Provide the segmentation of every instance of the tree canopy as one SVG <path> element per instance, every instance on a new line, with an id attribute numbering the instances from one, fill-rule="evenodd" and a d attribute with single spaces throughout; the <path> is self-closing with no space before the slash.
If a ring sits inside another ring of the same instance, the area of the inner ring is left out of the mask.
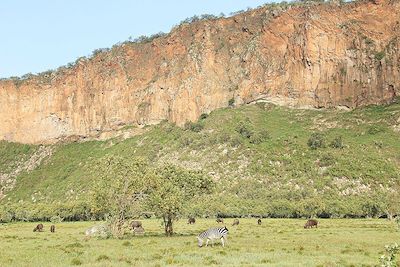
<path id="1" fill-rule="evenodd" d="M 147 203 L 149 208 L 164 220 L 165 232 L 168 235 L 172 235 L 173 231 L 172 224 L 173 220 L 182 213 L 186 205 L 188 205 L 198 197 L 211 193 L 214 187 L 214 183 L 211 178 L 199 171 L 193 171 L 187 170 L 171 165 L 167 165 L 157 169 L 157 174 L 154 185 Z"/>
<path id="2" fill-rule="evenodd" d="M 148 162 L 141 158 L 127 158 L 112 156 L 106 156 L 97 162 L 93 171 L 98 177 L 97 181 L 93 184 L 91 196 L 92 212 L 108 214 L 107 219 L 109 222 L 111 231 L 114 236 L 120 237 L 124 232 L 124 226 L 127 218 L 131 218 L 139 215 L 144 211 L 152 211 L 158 216 L 162 217 L 164 221 L 165 231 L 167 235 L 173 235 L 173 221 L 183 212 L 184 208 L 198 197 L 211 192 L 214 187 L 214 183 L 212 179 L 200 171 L 194 171 L 188 170 L 172 165 L 167 165 L 155 168 L 150 166 Z"/>

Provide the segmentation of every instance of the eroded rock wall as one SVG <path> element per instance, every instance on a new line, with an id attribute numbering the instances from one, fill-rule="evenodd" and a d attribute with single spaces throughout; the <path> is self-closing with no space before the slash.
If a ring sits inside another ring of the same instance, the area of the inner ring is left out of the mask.
<path id="1" fill-rule="evenodd" d="M 232 97 L 237 105 L 263 99 L 280 104 L 298 107 L 323 107 L 346 106 L 351 108 L 369 104 L 391 102 L 400 92 L 400 1 L 383 1 L 361 2 L 342 5 L 326 4 L 313 6 L 275 7 L 261 8 L 232 17 L 215 20 L 205 20 L 179 26 L 168 35 L 146 43 L 127 43 L 87 60 L 81 60 L 74 67 L 61 69 L 52 73 L 33 77 L 23 81 L 11 80 L 0 81 L 0 139 L 25 143 L 37 143 L 52 142 L 69 137 L 94 137 L 103 132 L 111 132 L 128 124 L 148 125 L 167 120 L 183 125 L 188 120 L 194 121 L 202 114 L 227 105 Z"/>

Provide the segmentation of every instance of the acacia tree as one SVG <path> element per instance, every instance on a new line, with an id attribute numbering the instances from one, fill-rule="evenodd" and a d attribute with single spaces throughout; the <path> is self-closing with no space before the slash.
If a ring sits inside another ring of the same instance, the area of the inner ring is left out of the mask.
<path id="1" fill-rule="evenodd" d="M 384 211 L 385 211 L 388 218 L 388 219 L 393 220 L 394 216 L 400 213 L 400 184 L 398 183 L 394 183 L 396 184 L 393 184 L 390 190 L 384 190 L 387 191 L 383 193 L 381 189 L 381 195 L 383 195 L 384 203 Z"/>
<path id="2" fill-rule="evenodd" d="M 94 182 L 91 194 L 91 209 L 92 213 L 108 214 L 107 218 L 110 228 L 112 234 L 117 237 L 121 237 L 124 232 L 123 228 L 127 215 L 137 214 L 141 211 L 142 203 L 146 196 L 148 191 L 152 186 L 151 182 L 154 181 L 154 173 L 146 161 L 140 158 L 125 158 L 117 156 L 107 156 L 99 160 L 92 171 L 97 177 L 96 182 Z"/>
<path id="3" fill-rule="evenodd" d="M 154 181 L 147 203 L 148 207 L 158 215 L 163 218 L 164 224 L 165 234 L 170 237 L 173 233 L 173 222 L 183 211 L 186 205 L 189 205 L 191 201 L 195 201 L 199 196 L 211 193 L 214 187 L 214 182 L 210 177 L 198 171 L 190 171 L 171 165 L 167 165 L 157 169 L 157 177 L 156 175 Z"/>

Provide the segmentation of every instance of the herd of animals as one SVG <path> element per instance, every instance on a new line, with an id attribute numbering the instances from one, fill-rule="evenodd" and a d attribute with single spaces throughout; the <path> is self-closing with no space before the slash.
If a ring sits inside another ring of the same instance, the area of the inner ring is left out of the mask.
<path id="1" fill-rule="evenodd" d="M 201 233 L 197 237 L 199 247 L 202 247 L 205 241 L 205 246 L 209 246 L 208 245 L 211 240 L 211 245 L 213 245 L 215 240 L 220 240 L 223 247 L 225 246 L 227 240 L 227 236 L 229 232 L 228 228 L 226 226 L 220 227 L 211 228 Z M 144 229 L 141 221 L 134 221 L 131 223 L 131 227 L 134 233 L 138 235 L 144 234 Z M 304 226 L 305 229 L 309 228 L 318 227 L 318 221 L 314 219 L 309 219 Z M 90 236 L 95 233 L 100 231 L 98 227 L 91 227 L 85 231 L 85 236 Z M 33 232 L 44 232 L 44 224 L 38 224 L 33 230 Z M 195 224 L 196 222 L 195 218 L 191 217 L 188 220 L 187 224 Z M 236 226 L 239 225 L 239 219 L 234 219 L 232 226 Z M 215 222 L 224 224 L 224 220 L 221 218 L 217 218 Z M 50 230 L 53 234 L 55 231 L 55 225 L 51 225 Z M 262 224 L 262 220 L 258 219 L 256 224 L 261 225 Z"/>

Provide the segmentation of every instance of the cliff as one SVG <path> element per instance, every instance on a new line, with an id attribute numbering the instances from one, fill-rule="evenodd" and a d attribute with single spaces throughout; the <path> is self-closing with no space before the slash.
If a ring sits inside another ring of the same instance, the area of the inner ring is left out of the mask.
<path id="1" fill-rule="evenodd" d="M 74 137 L 95 137 L 105 132 L 112 132 L 127 125 L 142 125 L 153 124 L 166 120 L 182 125 L 189 120 L 195 120 L 202 114 L 233 103 L 239 105 L 262 99 L 284 105 L 296 107 L 326 107 L 345 106 L 351 108 L 370 104 L 391 102 L 400 92 L 400 1 L 377 1 L 342 4 L 334 4 L 279 6 L 267 6 L 227 18 L 203 20 L 178 26 L 168 35 L 143 43 L 125 43 L 106 52 L 99 53 L 90 59 L 81 60 L 74 66 L 22 80 L 9 79 L 0 82 L 0 140 L 28 143 L 54 142 L 61 139 Z"/>

